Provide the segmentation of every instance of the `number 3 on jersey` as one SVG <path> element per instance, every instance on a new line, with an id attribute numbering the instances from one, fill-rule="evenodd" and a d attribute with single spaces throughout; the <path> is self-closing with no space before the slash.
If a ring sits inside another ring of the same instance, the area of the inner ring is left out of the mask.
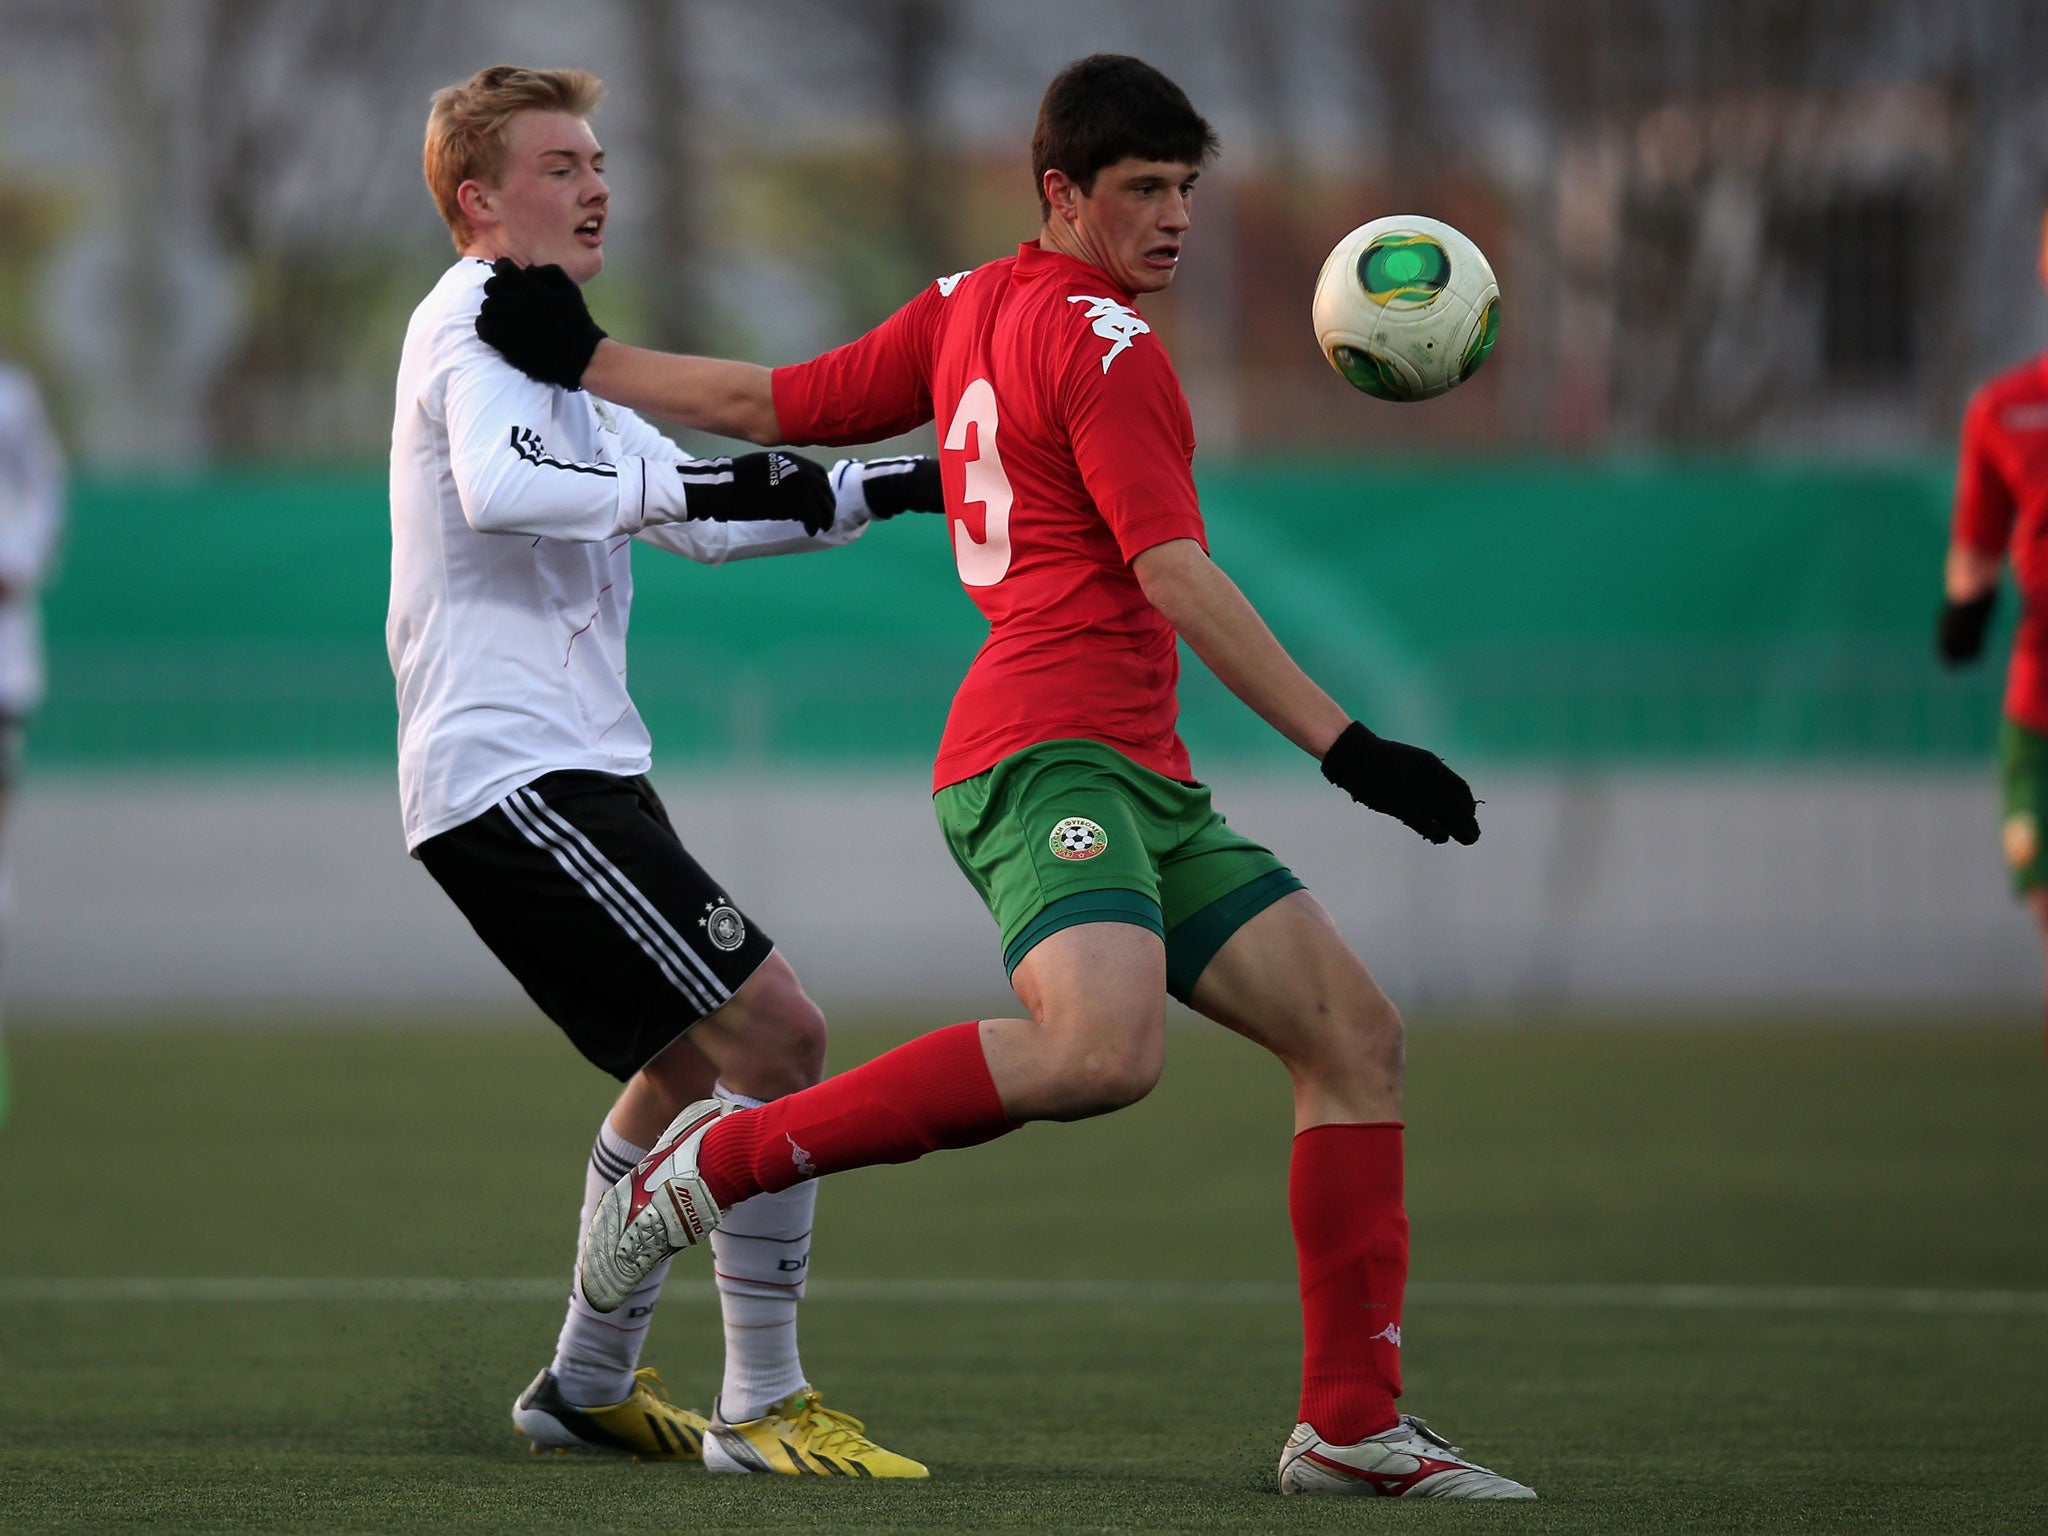
<path id="1" fill-rule="evenodd" d="M 1014 497 L 997 449 L 998 416 L 994 390 L 987 379 L 977 378 L 965 388 L 943 443 L 945 451 L 959 453 L 967 447 L 970 426 L 975 429 L 976 454 L 965 461 L 962 503 L 981 503 L 985 511 L 983 539 L 975 540 L 963 520 L 953 525 L 955 557 L 963 583 L 971 587 L 990 587 L 1002 581 L 1012 557 L 1008 526 Z"/>

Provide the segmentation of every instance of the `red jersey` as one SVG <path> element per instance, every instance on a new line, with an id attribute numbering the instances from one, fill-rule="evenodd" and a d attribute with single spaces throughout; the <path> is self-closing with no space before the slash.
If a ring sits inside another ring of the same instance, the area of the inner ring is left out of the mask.
<path id="1" fill-rule="evenodd" d="M 2008 717 L 2034 731 L 2048 733 L 2048 355 L 1994 377 L 1977 391 L 1965 413 L 1952 539 L 1995 560 L 2010 555 L 2023 607 L 2008 673 L 2004 710 Z"/>
<path id="2" fill-rule="evenodd" d="M 1190 778 L 1189 756 L 1177 733 L 1178 637 L 1143 592 L 1130 563 L 1147 548 L 1183 537 L 1206 543 L 1191 471 L 1194 441 L 1189 410 L 1167 353 L 1123 292 L 1100 269 L 1029 242 L 1016 255 L 937 282 L 865 337 L 804 364 L 774 370 L 772 391 L 780 429 L 795 444 L 870 442 L 937 420 L 948 529 L 962 582 L 990 625 L 990 633 L 955 697 L 934 769 L 934 791 L 971 777 L 1024 747 L 1060 737 L 1096 739 L 1169 778 Z"/>

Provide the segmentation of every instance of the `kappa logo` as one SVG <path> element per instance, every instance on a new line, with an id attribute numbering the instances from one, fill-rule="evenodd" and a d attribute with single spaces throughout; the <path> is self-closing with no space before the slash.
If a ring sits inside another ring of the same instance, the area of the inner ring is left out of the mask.
<path id="1" fill-rule="evenodd" d="M 955 289 L 965 276 L 969 275 L 967 269 L 950 275 L 936 279 L 936 286 L 942 297 L 950 297 Z"/>
<path id="2" fill-rule="evenodd" d="M 1401 1329 L 1399 1323 L 1392 1323 L 1378 1333 L 1369 1336 L 1369 1341 L 1382 1341 L 1390 1343 L 1396 1349 L 1401 1348 Z"/>
<path id="3" fill-rule="evenodd" d="M 791 1148 L 792 1161 L 801 1176 L 807 1180 L 818 1177 L 817 1171 L 808 1151 L 795 1141 L 793 1135 L 784 1134 Z"/>
<path id="4" fill-rule="evenodd" d="M 1108 842 L 1107 834 L 1099 824 L 1082 817 L 1068 817 L 1055 824 L 1050 835 L 1050 848 L 1055 857 L 1065 861 L 1083 861 L 1095 858 L 1107 850 Z"/>
<path id="5" fill-rule="evenodd" d="M 712 945 L 722 952 L 730 952 L 740 947 L 746 940 L 747 932 L 743 918 L 724 896 L 720 896 L 705 904 L 704 913 L 698 921 Z"/>
<path id="6" fill-rule="evenodd" d="M 1137 336 L 1150 333 L 1151 327 L 1134 310 L 1112 299 L 1070 294 L 1068 303 L 1084 303 L 1090 305 L 1086 318 L 1093 321 L 1093 333 L 1113 343 L 1100 361 L 1102 370 L 1105 374 L 1115 358 L 1130 347 Z"/>

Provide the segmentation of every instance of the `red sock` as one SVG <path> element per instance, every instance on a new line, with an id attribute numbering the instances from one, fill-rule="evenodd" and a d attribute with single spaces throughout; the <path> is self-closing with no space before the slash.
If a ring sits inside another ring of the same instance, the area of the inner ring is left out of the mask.
<path id="1" fill-rule="evenodd" d="M 753 1194 L 783 1190 L 805 1179 L 857 1167 L 911 1161 L 933 1150 L 978 1145 L 1015 1129 L 1005 1115 L 982 1049 L 977 1022 L 967 1022 L 935 1031 L 803 1091 L 725 1117 L 706 1134 L 698 1165 L 713 1198 L 724 1210 Z"/>
<path id="2" fill-rule="evenodd" d="M 1325 1124 L 1299 1133 L 1294 1139 L 1290 1175 L 1290 1211 L 1297 1247 L 1304 1327 L 1303 1391 L 1299 1418 L 1332 1444 L 1348 1445 L 1396 1424 L 1395 1400 L 1400 1394 L 1400 1327 L 1408 1261 L 1408 1225 L 1403 1198 L 1402 1127 L 1401 1123 Z"/>

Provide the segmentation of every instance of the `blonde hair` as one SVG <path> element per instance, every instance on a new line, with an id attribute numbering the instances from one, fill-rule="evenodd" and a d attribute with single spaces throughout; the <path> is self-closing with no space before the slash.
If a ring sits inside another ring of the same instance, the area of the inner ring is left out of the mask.
<path id="1" fill-rule="evenodd" d="M 525 111 L 566 112 L 582 118 L 591 115 L 604 95 L 604 86 L 596 76 L 582 69 L 537 70 L 501 65 L 484 69 L 465 82 L 440 89 L 432 98 L 425 139 L 423 162 L 425 180 L 459 253 L 475 234 L 458 203 L 457 190 L 468 179 L 494 184 L 503 176 L 512 118 Z"/>

